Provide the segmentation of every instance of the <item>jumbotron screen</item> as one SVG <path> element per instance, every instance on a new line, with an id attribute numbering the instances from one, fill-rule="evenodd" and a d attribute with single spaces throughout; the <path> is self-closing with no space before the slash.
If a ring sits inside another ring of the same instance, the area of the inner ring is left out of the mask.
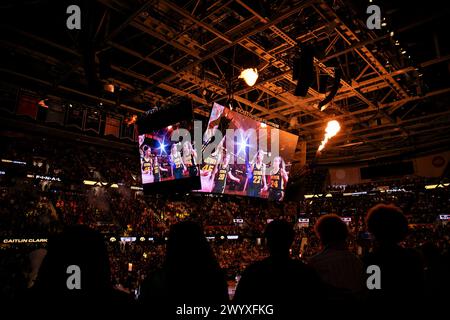
<path id="1" fill-rule="evenodd" d="M 186 178 L 198 176 L 199 172 L 196 163 L 196 151 L 191 142 L 187 140 L 179 129 L 191 130 L 192 121 L 184 121 L 179 123 L 167 126 L 162 129 L 139 135 L 141 170 L 142 180 L 143 184 L 153 183 Z M 174 142 L 170 137 L 175 133 L 179 131 L 182 142 Z"/>
<path id="2" fill-rule="evenodd" d="M 244 114 L 214 103 L 203 139 L 203 157 L 200 172 L 202 192 L 218 193 L 265 198 L 276 201 L 283 200 L 294 153 L 297 145 L 298 136 L 278 129 Z"/>
<path id="3" fill-rule="evenodd" d="M 182 192 L 200 188 L 199 167 L 197 163 L 197 149 L 195 145 L 195 141 L 192 139 L 194 127 L 194 123 L 192 115 L 192 108 L 189 102 L 184 102 L 177 105 L 162 108 L 140 119 L 138 124 L 139 140 L 140 165 L 143 189 L 145 194 L 173 192 Z M 198 149 L 201 150 L 201 138 L 198 144 Z"/>

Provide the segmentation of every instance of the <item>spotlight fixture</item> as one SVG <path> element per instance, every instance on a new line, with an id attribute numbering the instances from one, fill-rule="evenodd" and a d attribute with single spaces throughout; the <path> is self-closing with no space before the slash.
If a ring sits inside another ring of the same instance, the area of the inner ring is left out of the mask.
<path id="1" fill-rule="evenodd" d="M 136 116 L 138 115 L 131 115 L 129 116 L 124 119 L 124 123 L 128 126 L 132 125 L 136 123 L 138 117 Z"/>
<path id="2" fill-rule="evenodd" d="M 324 104 L 326 105 L 323 105 L 319 107 L 320 111 L 322 111 L 322 112 L 328 108 L 329 104 Z"/>
<path id="3" fill-rule="evenodd" d="M 103 87 L 105 91 L 110 93 L 114 93 L 115 89 L 114 86 L 115 85 L 111 83 L 107 83 L 103 85 Z"/>
<path id="4" fill-rule="evenodd" d="M 42 107 L 47 109 L 48 107 L 47 103 L 48 99 L 49 98 L 44 98 L 40 100 L 39 99 L 38 105 Z"/>
<path id="5" fill-rule="evenodd" d="M 228 105 L 229 109 L 232 110 L 233 110 L 233 105 L 232 100 L 230 100 L 227 105 Z"/>
<path id="6" fill-rule="evenodd" d="M 242 71 L 238 78 L 243 79 L 245 79 L 244 80 L 248 86 L 253 86 L 256 82 L 258 78 L 258 72 L 256 68 L 247 68 Z"/>

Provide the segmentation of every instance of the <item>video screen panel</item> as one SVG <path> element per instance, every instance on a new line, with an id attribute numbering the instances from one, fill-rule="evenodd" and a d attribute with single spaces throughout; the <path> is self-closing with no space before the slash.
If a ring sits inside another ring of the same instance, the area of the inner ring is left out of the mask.
<path id="1" fill-rule="evenodd" d="M 156 193 L 189 191 L 200 188 L 199 166 L 197 163 L 197 151 L 195 147 L 195 143 L 192 138 L 194 129 L 191 104 L 168 107 L 149 115 L 138 122 L 138 128 L 139 134 L 138 138 L 140 159 L 140 168 L 144 194 Z"/>
<path id="2" fill-rule="evenodd" d="M 283 201 L 285 190 L 289 177 L 289 173 L 298 139 L 298 136 L 263 123 L 244 114 L 214 103 L 203 139 L 203 158 L 200 170 L 201 184 L 201 192 L 217 193 L 265 198 L 276 201 Z"/>
<path id="3" fill-rule="evenodd" d="M 191 142 L 185 140 L 183 143 L 171 141 L 171 135 L 180 128 L 187 129 L 190 125 L 187 120 L 173 125 L 170 125 L 162 129 L 145 134 L 139 135 L 142 183 L 145 184 L 172 180 L 198 176 L 199 172 L 196 162 L 197 154 Z"/>

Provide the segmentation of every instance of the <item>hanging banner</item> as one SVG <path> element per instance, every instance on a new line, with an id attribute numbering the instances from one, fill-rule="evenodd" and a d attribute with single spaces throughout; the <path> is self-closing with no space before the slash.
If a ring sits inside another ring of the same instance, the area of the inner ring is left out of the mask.
<path id="1" fill-rule="evenodd" d="M 21 92 L 19 96 L 16 112 L 17 115 L 22 115 L 27 116 L 31 118 L 36 119 L 38 110 L 38 98 L 29 94 Z"/>
<path id="2" fill-rule="evenodd" d="M 360 168 L 358 167 L 343 167 L 341 168 L 330 168 L 329 170 L 330 180 L 330 184 L 333 185 L 351 185 L 361 183 L 361 179 Z"/>
<path id="3" fill-rule="evenodd" d="M 421 177 L 441 177 L 447 167 L 448 163 L 450 159 L 450 152 L 441 152 L 443 153 L 434 154 L 417 158 L 414 160 L 415 174 Z"/>
<path id="4" fill-rule="evenodd" d="M 121 129 L 121 133 L 120 138 L 123 139 L 127 139 L 133 141 L 135 141 L 135 126 L 134 124 L 128 125 L 126 123 L 122 123 Z"/>
<path id="5" fill-rule="evenodd" d="M 61 125 L 65 124 L 64 123 L 65 113 L 65 107 L 60 103 L 52 103 L 47 110 L 47 114 L 46 117 L 45 122 L 50 123 L 55 123 Z"/>
<path id="6" fill-rule="evenodd" d="M 69 105 L 69 107 L 67 111 L 67 117 L 66 126 L 70 126 L 75 127 L 81 130 L 83 127 L 84 115 L 84 111 L 82 107 L 81 106 L 73 105 Z"/>
<path id="7" fill-rule="evenodd" d="M 101 118 L 100 114 L 101 113 L 96 110 L 90 108 L 85 110 L 85 114 L 84 118 L 83 129 L 85 131 L 92 131 L 98 134 L 99 134 L 100 130 L 100 122 Z"/>
<path id="8" fill-rule="evenodd" d="M 6 88 L 0 88 L 0 110 L 12 114 L 14 113 L 16 109 L 17 99 L 17 91 L 16 89 Z"/>
<path id="9" fill-rule="evenodd" d="M 116 116 L 108 115 L 107 114 L 106 119 L 104 134 L 105 136 L 110 135 L 114 136 L 118 138 L 120 137 L 121 118 Z"/>

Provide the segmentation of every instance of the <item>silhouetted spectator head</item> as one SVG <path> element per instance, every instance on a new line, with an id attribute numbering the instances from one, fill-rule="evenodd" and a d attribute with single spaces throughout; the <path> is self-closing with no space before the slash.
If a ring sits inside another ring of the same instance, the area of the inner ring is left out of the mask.
<path id="1" fill-rule="evenodd" d="M 58 235 L 49 239 L 48 244 L 47 254 L 42 263 L 35 285 L 36 289 L 41 291 L 61 298 L 65 296 L 95 296 L 102 292 L 111 288 L 109 259 L 105 243 L 103 237 L 100 233 L 82 225 L 77 225 L 68 228 Z M 73 265 L 80 267 L 81 290 L 69 290 L 67 286 L 67 279 L 74 272 L 68 273 L 67 268 Z"/>
<path id="2" fill-rule="evenodd" d="M 153 313 L 158 315 L 157 319 L 175 319 L 175 307 L 184 304 L 220 304 L 228 301 L 228 291 L 226 279 L 217 262 L 201 227 L 197 223 L 190 221 L 184 221 L 171 226 L 166 251 L 166 260 L 163 268 L 153 273 L 141 287 L 140 296 L 140 302 L 151 304 Z"/>
<path id="3" fill-rule="evenodd" d="M 334 214 L 328 214 L 319 218 L 316 223 L 314 229 L 316 234 L 320 240 L 323 246 L 338 245 L 345 244 L 348 236 L 348 230 L 347 226 L 338 215 Z"/>
<path id="4" fill-rule="evenodd" d="M 196 223 L 191 221 L 185 221 L 172 225 L 169 232 L 166 257 L 166 266 L 170 269 L 207 268 L 211 267 L 218 268 L 218 265 L 214 256 L 211 248 L 205 237 L 202 227 Z"/>
<path id="5" fill-rule="evenodd" d="M 406 237 L 408 230 L 408 222 L 401 209 L 394 205 L 378 204 L 369 210 L 366 218 L 366 222 L 368 229 L 374 236 L 376 241 L 385 244 L 392 244 L 400 242 Z"/>
<path id="6" fill-rule="evenodd" d="M 267 225 L 265 232 L 265 236 L 267 240 L 267 243 L 271 256 L 288 255 L 291 246 L 294 239 L 294 232 L 293 228 L 291 224 L 284 220 L 274 220 Z"/>

